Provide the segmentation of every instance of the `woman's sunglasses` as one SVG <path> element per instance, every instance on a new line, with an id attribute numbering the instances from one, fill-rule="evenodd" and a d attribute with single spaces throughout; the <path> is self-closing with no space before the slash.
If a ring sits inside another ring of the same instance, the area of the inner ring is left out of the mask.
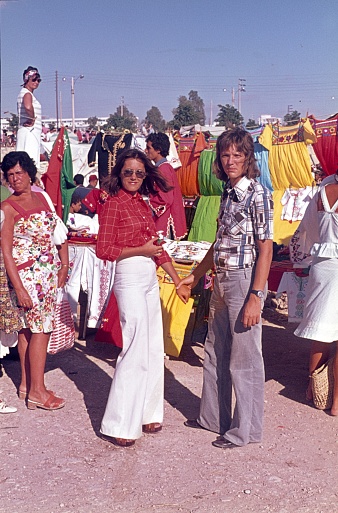
<path id="1" fill-rule="evenodd" d="M 43 80 L 41 78 L 37 77 L 31 79 L 32 81 L 33 82 L 38 82 L 39 83 Z"/>
<path id="2" fill-rule="evenodd" d="M 122 171 L 122 175 L 125 177 L 131 177 L 135 172 L 136 177 L 140 179 L 144 179 L 146 176 L 146 172 L 142 170 L 136 170 L 136 171 L 129 169 L 125 169 L 127 170 Z"/>

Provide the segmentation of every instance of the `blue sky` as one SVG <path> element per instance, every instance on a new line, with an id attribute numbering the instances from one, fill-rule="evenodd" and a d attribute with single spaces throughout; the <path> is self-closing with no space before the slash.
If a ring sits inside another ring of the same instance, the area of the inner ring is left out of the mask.
<path id="1" fill-rule="evenodd" d="M 55 73 L 57 69 L 60 80 L 63 116 L 71 117 L 71 77 L 85 76 L 75 82 L 75 117 L 105 116 L 115 112 L 123 97 L 128 109 L 142 120 L 152 105 L 157 106 L 166 120 L 172 119 L 172 109 L 177 107 L 179 95 L 188 96 L 189 90 L 196 90 L 204 101 L 207 121 L 218 114 L 218 104 L 231 104 L 231 88 L 238 89 L 238 78 L 246 78 L 246 91 L 241 96 L 241 110 L 245 120 L 264 114 L 283 117 L 290 105 L 302 114 L 311 113 L 321 120 L 338 111 L 338 0 L 197 0 L 188 2 L 183 0 L 80 0 L 0 0 L 1 46 L 1 116 L 6 111 L 16 112 L 16 98 L 22 82 L 22 72 L 29 64 L 38 67 L 43 80 L 36 93 L 45 117 L 54 117 L 56 112 Z M 239 100 L 236 93 L 236 108 Z"/>

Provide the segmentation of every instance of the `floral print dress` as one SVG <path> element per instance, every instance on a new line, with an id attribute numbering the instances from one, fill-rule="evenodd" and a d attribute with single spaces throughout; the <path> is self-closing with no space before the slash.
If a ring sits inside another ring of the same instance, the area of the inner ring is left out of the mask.
<path id="1" fill-rule="evenodd" d="M 27 211 L 10 198 L 6 200 L 18 213 L 15 219 L 13 239 L 13 249 L 12 254 L 22 282 L 33 302 L 33 308 L 26 311 L 20 308 L 19 312 L 25 328 L 29 328 L 34 333 L 49 332 L 53 331 L 53 326 L 58 278 L 57 273 L 60 266 L 60 262 L 57 249 L 53 241 L 52 237 L 56 224 L 56 214 L 52 212 L 43 195 L 41 199 L 45 206 L 38 206 Z M 16 305 L 17 301 L 15 291 L 11 289 L 12 302 Z"/>

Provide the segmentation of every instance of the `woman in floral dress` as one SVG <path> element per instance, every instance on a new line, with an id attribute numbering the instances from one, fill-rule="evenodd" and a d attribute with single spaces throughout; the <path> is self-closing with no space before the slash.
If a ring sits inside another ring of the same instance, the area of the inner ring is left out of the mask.
<path id="1" fill-rule="evenodd" d="M 32 191 L 31 186 L 35 179 L 37 170 L 33 160 L 24 152 L 10 152 L 5 156 L 1 166 L 5 178 L 13 190 L 13 194 L 2 203 L 1 207 L 5 214 L 5 219 L 2 231 L 2 248 L 5 265 L 10 284 L 13 303 L 19 307 L 19 313 L 24 327 L 18 333 L 18 348 L 21 366 L 21 381 L 18 393 L 20 398 L 27 399 L 27 405 L 29 409 L 41 408 L 51 410 L 58 409 L 64 406 L 65 401 L 46 389 L 44 381 L 44 373 L 48 343 L 53 327 L 57 287 L 64 287 L 68 269 L 68 250 L 66 240 L 59 247 L 53 243 L 53 235 L 57 222 L 57 216 L 50 208 L 43 194 Z"/>

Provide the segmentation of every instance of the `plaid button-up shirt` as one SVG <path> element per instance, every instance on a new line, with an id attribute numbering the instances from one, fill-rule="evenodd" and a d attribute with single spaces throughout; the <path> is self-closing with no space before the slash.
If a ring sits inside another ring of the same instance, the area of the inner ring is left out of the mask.
<path id="1" fill-rule="evenodd" d="M 255 180 L 244 177 L 231 190 L 230 181 L 226 183 L 220 207 L 219 226 L 214 247 L 214 259 L 216 271 L 234 270 L 252 267 L 256 260 L 256 240 L 273 239 L 273 203 L 270 191 Z"/>
<path id="2" fill-rule="evenodd" d="M 96 249 L 96 253 L 99 258 L 105 260 L 114 261 L 119 258 L 124 247 L 138 247 L 143 245 L 153 237 L 157 237 L 156 229 L 152 216 L 151 210 L 139 193 L 133 195 L 120 188 L 117 195 L 108 198 L 104 205 L 100 214 L 100 223 Z M 164 249 L 162 255 L 153 259 L 158 267 L 167 262 L 172 262 L 169 256 Z"/>

